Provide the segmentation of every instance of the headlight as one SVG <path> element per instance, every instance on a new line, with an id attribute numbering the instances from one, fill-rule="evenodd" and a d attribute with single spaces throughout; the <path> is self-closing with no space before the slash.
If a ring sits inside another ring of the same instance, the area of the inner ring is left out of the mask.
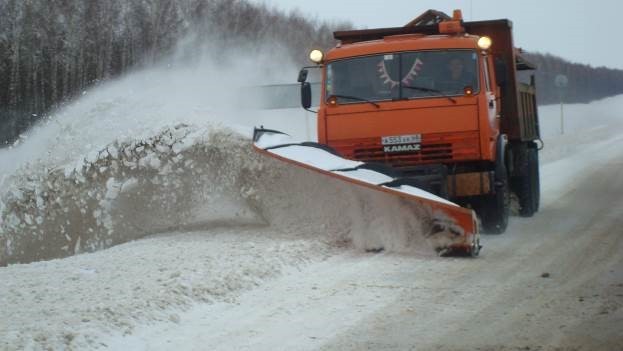
<path id="1" fill-rule="evenodd" d="M 319 64 L 323 61 L 324 55 L 322 51 L 317 49 L 315 49 L 310 52 L 309 57 L 311 61 L 317 64 Z"/>
<path id="2" fill-rule="evenodd" d="M 492 43 L 491 37 L 483 36 L 479 38 L 477 44 L 480 49 L 485 50 L 489 49 L 491 47 Z"/>

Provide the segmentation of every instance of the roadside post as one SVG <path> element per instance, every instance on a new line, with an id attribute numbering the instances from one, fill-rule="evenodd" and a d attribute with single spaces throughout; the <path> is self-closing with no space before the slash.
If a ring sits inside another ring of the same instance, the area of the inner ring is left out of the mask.
<path id="1" fill-rule="evenodd" d="M 561 135 L 564 134 L 564 114 L 563 101 L 565 91 L 568 85 L 568 79 L 566 75 L 562 74 L 558 74 L 555 78 L 555 85 L 558 89 L 560 102 L 560 131 Z"/>

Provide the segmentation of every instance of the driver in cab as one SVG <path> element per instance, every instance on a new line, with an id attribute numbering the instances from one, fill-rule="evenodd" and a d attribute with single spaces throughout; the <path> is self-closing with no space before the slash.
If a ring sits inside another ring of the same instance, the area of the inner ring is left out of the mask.
<path id="1" fill-rule="evenodd" d="M 462 93 L 465 87 L 470 86 L 474 87 L 474 76 L 465 70 L 465 66 L 461 58 L 456 57 L 449 60 L 447 65 L 448 79 L 441 84 L 441 90 L 448 93 Z"/>

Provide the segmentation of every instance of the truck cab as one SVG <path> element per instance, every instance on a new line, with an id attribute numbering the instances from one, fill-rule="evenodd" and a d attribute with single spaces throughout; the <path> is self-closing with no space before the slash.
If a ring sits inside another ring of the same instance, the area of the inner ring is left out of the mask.
<path id="1" fill-rule="evenodd" d="M 530 216 L 538 209 L 538 144 L 539 136 L 534 84 L 519 84 L 516 71 L 534 68 L 522 59 L 512 43 L 512 23 L 507 20 L 464 22 L 458 9 L 452 17 L 430 10 L 404 27 L 338 32 L 333 35 L 341 42 L 327 53 L 313 52 L 311 57 L 322 71 L 320 105 L 317 112 L 318 142 L 332 148 L 343 157 L 387 166 L 409 178 L 421 188 L 476 210 L 486 231 L 497 233 L 503 232 L 507 226 L 511 190 L 518 194 L 522 214 Z M 302 87 L 303 106 L 308 94 L 304 74 L 299 76 Z"/>

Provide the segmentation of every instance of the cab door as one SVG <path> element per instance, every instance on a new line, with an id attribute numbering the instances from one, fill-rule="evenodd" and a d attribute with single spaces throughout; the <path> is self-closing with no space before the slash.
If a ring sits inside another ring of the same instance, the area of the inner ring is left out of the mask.
<path id="1" fill-rule="evenodd" d="M 491 66 L 490 56 L 486 56 L 481 60 L 482 64 L 482 69 L 484 77 L 484 84 L 488 114 L 488 118 L 490 125 L 492 129 L 499 129 L 498 106 L 498 102 L 499 100 L 496 96 L 496 92 L 493 88 L 493 79 L 492 73 L 490 69 L 492 65 Z"/>

